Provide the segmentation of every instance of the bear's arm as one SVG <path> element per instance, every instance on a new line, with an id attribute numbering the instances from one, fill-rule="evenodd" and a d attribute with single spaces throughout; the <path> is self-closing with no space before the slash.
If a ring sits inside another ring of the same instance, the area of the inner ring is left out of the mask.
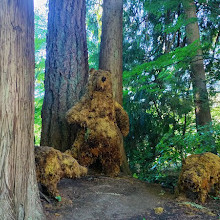
<path id="1" fill-rule="evenodd" d="M 129 132 L 129 118 L 127 113 L 119 103 L 115 101 L 115 105 L 116 119 L 117 124 L 123 136 L 127 136 Z"/>
<path id="2" fill-rule="evenodd" d="M 82 125 L 80 126 L 85 126 L 86 124 L 87 113 L 86 106 L 87 106 L 86 104 L 87 100 L 85 96 L 83 98 L 70 109 L 67 111 L 66 116 L 67 121 L 69 124 L 73 124 L 76 123 Z"/>

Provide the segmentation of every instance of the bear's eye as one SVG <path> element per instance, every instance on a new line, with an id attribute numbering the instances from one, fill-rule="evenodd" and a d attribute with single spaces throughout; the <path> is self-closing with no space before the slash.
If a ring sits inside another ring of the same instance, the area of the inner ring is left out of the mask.
<path id="1" fill-rule="evenodd" d="M 102 82 L 105 82 L 106 81 L 106 77 L 102 77 Z"/>

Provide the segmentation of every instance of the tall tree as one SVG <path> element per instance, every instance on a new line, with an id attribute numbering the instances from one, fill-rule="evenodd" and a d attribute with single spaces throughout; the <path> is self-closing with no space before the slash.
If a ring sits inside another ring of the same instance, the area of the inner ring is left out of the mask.
<path id="1" fill-rule="evenodd" d="M 0 131 L 0 219 L 44 219 L 44 215 L 42 209 L 39 198 L 35 172 L 34 157 L 34 66 L 34 23 L 33 2 L 30 0 L 10 0 L 12 1 L 2 0 L 0 6 L 0 59 L 0 122 L 1 126 Z"/>
<path id="2" fill-rule="evenodd" d="M 104 0 L 103 3 L 102 27 L 101 43 L 100 47 L 99 66 L 100 69 L 106 70 L 110 71 L 112 75 L 113 89 L 113 95 L 116 101 L 122 105 L 122 55 L 123 49 L 122 51 L 123 41 L 123 0 Z M 123 144 L 123 141 L 121 141 L 120 149 L 122 157 L 122 171 L 125 173 L 130 173 L 125 152 Z M 123 140 L 122 135 L 120 140 Z"/>
<path id="3" fill-rule="evenodd" d="M 65 119 L 65 115 L 66 113 L 82 95 L 88 76 L 88 59 L 86 38 L 85 17 L 86 8 L 85 4 L 85 0 L 50 0 L 49 3 L 48 29 L 47 44 L 46 50 L 47 54 L 45 72 L 45 94 L 42 112 L 42 124 L 41 145 L 46 145 L 51 146 L 62 151 L 64 151 L 72 145 L 75 133 L 74 128 L 70 128 Z"/>
<path id="4" fill-rule="evenodd" d="M 122 36 L 123 30 L 123 0 L 104 0 L 103 3 L 102 29 L 101 43 L 100 47 L 99 68 L 110 71 L 112 75 L 113 87 L 113 94 L 116 101 L 122 104 L 122 52 L 123 34 Z"/>
<path id="5" fill-rule="evenodd" d="M 191 63 L 191 77 L 193 86 L 194 94 L 195 109 L 196 119 L 196 123 L 197 127 L 207 125 L 211 123 L 211 117 L 209 103 L 208 94 L 206 85 L 206 81 L 205 70 L 203 60 L 203 54 L 202 50 L 200 46 L 200 37 L 198 21 L 197 22 L 196 8 L 195 4 L 193 0 L 185 0 L 184 2 L 184 6 L 186 18 L 188 22 L 187 26 L 186 27 L 186 34 L 187 44 L 191 44 L 196 42 L 198 46 L 197 52 Z"/>

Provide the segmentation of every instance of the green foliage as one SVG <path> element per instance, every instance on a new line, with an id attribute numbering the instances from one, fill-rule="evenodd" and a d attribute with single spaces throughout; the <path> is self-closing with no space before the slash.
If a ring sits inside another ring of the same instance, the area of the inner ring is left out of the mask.
<path id="1" fill-rule="evenodd" d="M 199 39 L 190 45 L 186 45 L 185 34 L 185 26 L 189 23 L 197 21 L 197 19 L 185 20 L 184 12 L 182 6 L 179 2 L 172 0 L 167 1 L 163 0 L 156 0 L 134 1 L 127 0 L 125 4 L 124 23 L 124 68 L 123 79 L 124 85 L 123 96 L 124 106 L 129 114 L 130 122 L 130 133 L 125 142 L 127 152 L 130 166 L 136 177 L 150 181 L 164 181 L 165 176 L 170 175 L 168 171 L 177 170 L 181 165 L 182 159 L 188 155 L 194 153 L 201 153 L 205 151 L 211 151 L 215 148 L 209 137 L 214 136 L 216 142 L 216 146 L 219 151 L 219 123 L 216 123 L 213 127 L 200 129 L 202 132 L 198 133 L 194 123 L 195 119 L 194 112 L 193 94 L 190 76 L 190 64 L 197 53 L 197 50 L 202 48 L 199 43 Z M 218 75 L 217 64 L 214 58 L 217 58 L 217 46 L 215 43 L 215 49 L 213 53 L 213 58 L 205 56 L 206 71 L 211 70 L 208 77 L 210 85 L 210 94 L 215 95 L 214 89 L 216 80 Z M 210 52 L 210 44 L 203 36 L 202 49 L 208 53 Z M 201 13 L 201 18 L 205 14 L 207 19 L 213 11 L 210 7 L 208 13 Z M 209 36 L 213 35 L 212 31 L 204 30 L 204 36 Z M 212 25 L 216 31 L 216 18 Z M 199 18 L 200 23 L 205 21 Z M 218 110 L 216 114 L 219 119 Z M 176 174 L 174 181 L 178 178 Z"/>
<path id="2" fill-rule="evenodd" d="M 191 202 L 184 202 L 180 204 L 182 204 L 189 205 L 198 209 L 207 209 L 207 208 L 198 204 Z"/>
<path id="3" fill-rule="evenodd" d="M 167 11 L 172 12 L 173 10 L 173 12 L 177 11 L 177 10 L 179 6 L 180 2 L 175 0 L 168 0 L 170 1 L 164 0 L 151 0 L 149 1 L 144 1 L 144 6 L 147 11 L 157 16 L 157 19 L 160 19 Z"/>
<path id="4" fill-rule="evenodd" d="M 149 32 L 146 26 L 146 12 L 141 9 L 145 6 L 143 6 L 143 1 L 138 0 L 140 1 L 124 1 L 124 13 L 123 22 L 124 28 L 123 26 L 124 31 L 123 34 L 124 38 L 123 45 L 123 60 L 124 70 L 130 70 L 132 66 L 133 67 L 143 63 L 144 62 L 147 48 L 149 46 Z"/>
<path id="5" fill-rule="evenodd" d="M 124 74 L 124 78 L 130 80 L 130 77 L 135 76 L 133 77 L 137 77 L 138 73 L 141 77 L 140 76 L 140 81 L 144 81 L 143 77 L 146 75 L 142 74 L 144 70 L 145 71 L 159 70 L 162 68 L 166 68 L 175 65 L 175 68 L 182 68 L 187 67 L 190 63 L 193 57 L 196 55 L 197 51 L 200 47 L 198 44 L 198 41 L 193 42 L 195 43 L 189 45 L 182 48 L 178 48 L 175 50 L 169 53 L 161 55 L 159 58 L 154 61 L 148 62 L 142 64 L 137 66 L 130 71 L 125 71 Z M 164 78 L 165 74 L 166 76 L 167 77 L 172 77 L 167 75 L 167 74 L 172 71 L 167 70 L 163 70 L 165 71 L 159 75 Z"/>
<path id="6" fill-rule="evenodd" d="M 203 46 L 204 60 L 206 64 L 206 68 L 207 76 L 208 82 L 210 83 L 210 87 L 211 95 L 215 95 L 215 87 L 216 81 L 220 81 L 220 64 L 219 60 L 220 58 L 219 53 L 220 43 L 219 45 L 220 39 L 220 34 L 219 29 L 220 31 L 220 26 L 219 7 L 219 1 L 215 0 L 211 1 L 209 1 L 208 4 L 202 1 L 199 1 L 198 5 L 198 9 L 199 9 L 201 13 L 198 13 L 200 30 L 201 30 L 201 41 Z"/>
<path id="7" fill-rule="evenodd" d="M 220 200 L 220 197 L 209 196 L 215 200 Z"/>
<path id="8" fill-rule="evenodd" d="M 43 103 L 44 91 L 44 81 L 45 61 L 46 40 L 46 35 L 47 21 L 46 17 L 38 12 L 39 11 L 35 11 L 35 122 L 34 126 L 35 136 L 35 145 L 39 145 L 40 144 L 41 124 L 42 123 L 41 116 L 41 111 Z"/>
<path id="9" fill-rule="evenodd" d="M 102 1 L 98 0 L 87 0 L 87 12 L 86 16 L 87 36 L 87 41 L 89 60 L 89 67 L 92 68 L 98 69 L 99 63 L 99 55 L 101 36 L 101 29 L 102 23 L 101 19 L 102 13 L 102 9 L 101 5 Z"/>
<path id="10" fill-rule="evenodd" d="M 131 166 L 136 178 L 144 179 L 150 181 L 160 181 L 169 174 L 170 178 L 169 169 L 173 172 L 181 167 L 182 159 L 186 157 L 191 154 L 197 154 L 210 151 L 209 152 L 213 150 L 214 146 L 211 144 L 207 147 L 206 142 L 211 143 L 211 141 L 209 140 L 210 134 L 210 129 L 205 129 L 208 131 L 201 135 L 197 132 L 195 127 L 191 127 L 184 135 L 177 132 L 174 134 L 171 132 L 166 134 L 161 138 L 159 143 L 155 146 L 155 159 L 151 161 L 147 164 L 151 155 L 149 155 L 147 147 L 141 149 L 140 146 L 134 153 L 134 157 L 132 161 Z M 220 146 L 219 142 L 220 136 L 220 124 L 218 123 L 213 125 L 212 135 L 215 138 L 217 150 L 220 151 Z M 177 181 L 177 174 L 175 179 Z"/>
<path id="11" fill-rule="evenodd" d="M 61 196 L 56 196 L 55 199 L 59 202 L 63 201 L 62 200 Z"/>

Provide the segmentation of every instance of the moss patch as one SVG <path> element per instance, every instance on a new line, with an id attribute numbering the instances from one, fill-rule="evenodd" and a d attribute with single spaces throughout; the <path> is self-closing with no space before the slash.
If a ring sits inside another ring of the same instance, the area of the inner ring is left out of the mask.
<path id="1" fill-rule="evenodd" d="M 44 146 L 46 147 L 35 147 L 35 155 L 36 169 L 37 181 L 46 187 L 49 193 L 53 195 L 55 197 L 59 196 L 59 193 L 57 187 L 57 183 L 63 178 L 77 178 L 81 176 L 83 176 L 87 174 L 87 168 L 80 166 L 78 162 L 71 156 L 54 149 L 54 148 Z"/>
<path id="2" fill-rule="evenodd" d="M 220 158 L 216 155 L 209 152 L 201 154 L 193 155 L 192 155 L 186 158 L 186 159 L 183 163 L 181 172 L 179 178 L 178 184 L 178 188 L 180 192 L 185 192 L 190 191 L 194 193 L 197 193 L 199 198 L 200 202 L 204 203 L 206 200 L 208 193 L 214 188 L 216 195 L 220 189 Z"/>

